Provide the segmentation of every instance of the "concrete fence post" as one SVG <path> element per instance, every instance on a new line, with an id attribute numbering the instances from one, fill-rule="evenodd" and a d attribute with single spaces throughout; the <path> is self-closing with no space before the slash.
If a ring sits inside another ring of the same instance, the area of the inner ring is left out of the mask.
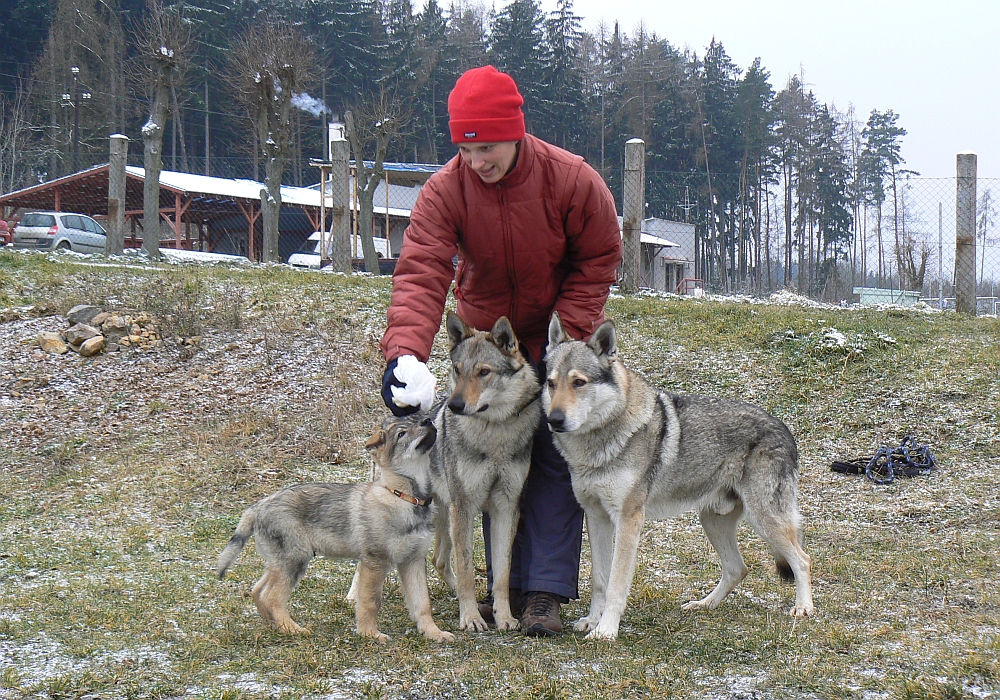
<path id="1" fill-rule="evenodd" d="M 112 134 L 110 138 L 108 216 L 107 224 L 106 255 L 118 255 L 123 254 L 125 233 L 126 191 L 126 169 L 129 139 L 125 136 L 120 134 Z"/>
<path id="2" fill-rule="evenodd" d="M 974 315 L 977 315 L 976 260 L 977 154 L 967 151 L 957 154 L 956 219 L 955 291 L 956 311 Z"/>
<path id="3" fill-rule="evenodd" d="M 641 281 L 641 229 L 644 217 L 645 203 L 645 143 L 642 139 L 634 138 L 625 143 L 625 166 L 623 188 L 623 222 L 622 226 L 623 242 L 623 258 L 621 288 L 625 293 L 638 291 Z"/>
<path id="4" fill-rule="evenodd" d="M 351 273 L 351 239 L 352 229 L 351 220 L 349 159 L 350 155 L 349 142 L 343 138 L 330 140 L 330 159 L 332 163 L 331 180 L 331 223 L 330 227 L 331 243 L 330 257 L 333 270 Z"/>

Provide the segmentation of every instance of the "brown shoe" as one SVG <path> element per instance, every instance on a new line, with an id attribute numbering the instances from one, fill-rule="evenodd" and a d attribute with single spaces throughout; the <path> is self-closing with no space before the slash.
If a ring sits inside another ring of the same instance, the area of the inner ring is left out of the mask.
<path id="1" fill-rule="evenodd" d="M 491 591 L 487 597 L 481 600 L 477 601 L 478 609 L 485 622 L 491 625 L 495 624 L 493 608 L 494 604 L 494 599 Z M 511 613 L 515 618 L 519 618 L 523 607 L 523 599 L 520 589 L 509 588 L 509 597 Z"/>
<path id="2" fill-rule="evenodd" d="M 560 617 L 560 600 L 552 593 L 534 591 L 525 593 L 524 602 L 524 610 L 520 617 L 520 623 L 521 629 L 526 636 L 554 636 L 561 633 L 563 628 Z"/>

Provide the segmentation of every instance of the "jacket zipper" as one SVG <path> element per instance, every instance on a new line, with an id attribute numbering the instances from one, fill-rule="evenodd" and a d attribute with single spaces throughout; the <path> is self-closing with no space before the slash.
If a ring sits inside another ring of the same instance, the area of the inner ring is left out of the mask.
<path id="1" fill-rule="evenodd" d="M 504 245 L 508 261 L 507 270 L 511 288 L 510 310 L 508 316 L 512 326 L 516 329 L 517 325 L 516 303 L 517 299 L 517 281 L 514 266 L 513 236 L 510 227 L 510 218 L 507 210 L 503 187 L 501 183 L 497 183 L 496 187 L 500 206 Z"/>

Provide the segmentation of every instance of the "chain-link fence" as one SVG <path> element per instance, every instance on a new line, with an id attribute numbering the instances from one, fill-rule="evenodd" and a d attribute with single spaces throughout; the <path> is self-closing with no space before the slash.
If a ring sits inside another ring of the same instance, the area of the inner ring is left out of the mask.
<path id="1" fill-rule="evenodd" d="M 821 192 L 794 184 L 787 188 L 782 180 L 756 184 L 754 178 L 729 174 L 650 172 L 646 175 L 642 286 L 688 294 L 703 289 L 714 292 L 766 295 L 786 288 L 824 302 L 900 303 L 911 304 L 921 300 L 936 307 L 955 308 L 957 178 L 921 178 L 903 172 L 874 195 L 841 196 L 833 201 L 823 201 Z M 1000 180 L 980 177 L 975 184 L 975 288 L 979 313 L 996 313 L 1000 306 L 1000 244 L 998 195 Z"/>
<path id="2" fill-rule="evenodd" d="M 265 168 L 248 157 L 210 158 L 208 176 L 204 172 L 205 161 L 168 153 L 163 159 L 160 181 L 160 217 L 158 234 L 161 247 L 244 256 L 256 261 L 263 258 L 263 221 L 261 197 Z M 420 188 L 439 166 L 387 163 L 381 176 L 373 178 L 369 162 L 358 179 L 352 162 L 347 202 L 335 202 L 329 184 L 325 203 L 319 190 L 320 170 L 316 161 L 300 163 L 291 157 L 284 170 L 278 244 L 280 259 L 310 266 L 320 264 L 320 229 L 329 228 L 332 218 L 326 212 L 344 207 L 351 212 L 351 257 L 362 258 L 358 219 L 365 202 L 364 186 L 371 178 L 374 189 L 370 191 L 372 230 L 378 257 L 388 260 L 398 256 L 406 226 Z M 109 211 L 109 157 L 97 161 L 90 153 L 77 172 L 0 196 L 0 216 L 14 229 L 31 213 L 48 213 L 45 230 L 15 235 L 14 245 L 39 249 L 65 247 L 81 252 L 104 252 L 107 241 L 104 237 Z M 144 178 L 142 142 L 132 141 L 127 159 L 125 198 L 125 248 L 140 248 L 146 233 L 143 196 Z"/>
<path id="3" fill-rule="evenodd" d="M 955 309 L 957 178 L 923 178 L 904 171 L 865 196 L 840 190 L 829 197 L 821 188 L 771 175 L 645 171 L 645 157 L 634 154 L 617 175 L 624 241 L 623 288 L 647 288 L 684 294 L 737 293 L 765 296 L 784 288 L 826 302 L 918 302 Z M 248 156 L 197 158 L 168 148 L 161 176 L 160 246 L 245 256 L 256 261 L 262 258 L 261 190 L 265 167 Z M 31 211 L 81 214 L 103 225 L 108 215 L 108 158 L 97 161 L 90 152 L 80 172 L 0 196 L 0 216 L 14 225 Z M 284 168 L 279 243 L 280 258 L 286 262 L 297 252 L 319 258 L 317 231 L 331 224 L 321 211 L 340 207 L 328 185 L 327 202 L 321 202 L 318 167 L 292 157 Z M 371 193 L 372 228 L 378 254 L 387 260 L 398 256 L 409 217 L 421 186 L 440 166 L 390 162 Z M 974 225 L 964 240 L 975 245 L 974 266 L 963 262 L 964 280 L 973 273 L 977 312 L 994 314 L 1000 310 L 999 179 L 979 178 L 975 185 Z M 128 158 L 125 235 L 127 247 L 140 247 L 143 237 L 143 158 L 141 141 L 132 141 Z M 351 257 L 362 258 L 358 222 L 368 170 L 356 179 L 352 163 L 347 207 L 351 212 Z M 89 245 L 68 243 L 86 251 L 101 233 L 93 230 Z M 87 220 L 72 219 L 69 224 L 87 229 Z M 39 248 L 54 241 L 41 236 L 35 243 Z"/>

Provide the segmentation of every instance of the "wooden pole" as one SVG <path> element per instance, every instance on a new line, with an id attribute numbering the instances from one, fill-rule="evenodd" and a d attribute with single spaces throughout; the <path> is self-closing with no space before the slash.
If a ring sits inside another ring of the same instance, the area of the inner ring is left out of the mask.
<path id="1" fill-rule="evenodd" d="M 626 141 L 625 152 L 625 168 L 623 188 L 623 262 L 621 288 L 623 292 L 637 292 L 640 285 L 641 261 L 641 228 L 644 216 L 645 192 L 645 142 L 637 138 Z"/>
<path id="2" fill-rule="evenodd" d="M 977 307 L 976 298 L 976 220 L 977 154 L 970 152 L 957 153 L 956 218 L 955 297 L 956 299 L 956 311 L 976 316 Z"/>
<path id="3" fill-rule="evenodd" d="M 126 168 L 129 138 L 120 134 L 115 134 L 110 137 L 109 180 L 108 221 L 108 229 L 106 243 L 106 255 L 121 255 L 124 249 L 126 198 Z"/>
<path id="4" fill-rule="evenodd" d="M 330 141 L 331 179 L 331 259 L 333 269 L 346 273 L 351 273 L 351 240 L 357 238 L 352 235 L 352 224 L 349 163 L 350 153 L 349 145 L 347 139 L 339 138 Z"/>

